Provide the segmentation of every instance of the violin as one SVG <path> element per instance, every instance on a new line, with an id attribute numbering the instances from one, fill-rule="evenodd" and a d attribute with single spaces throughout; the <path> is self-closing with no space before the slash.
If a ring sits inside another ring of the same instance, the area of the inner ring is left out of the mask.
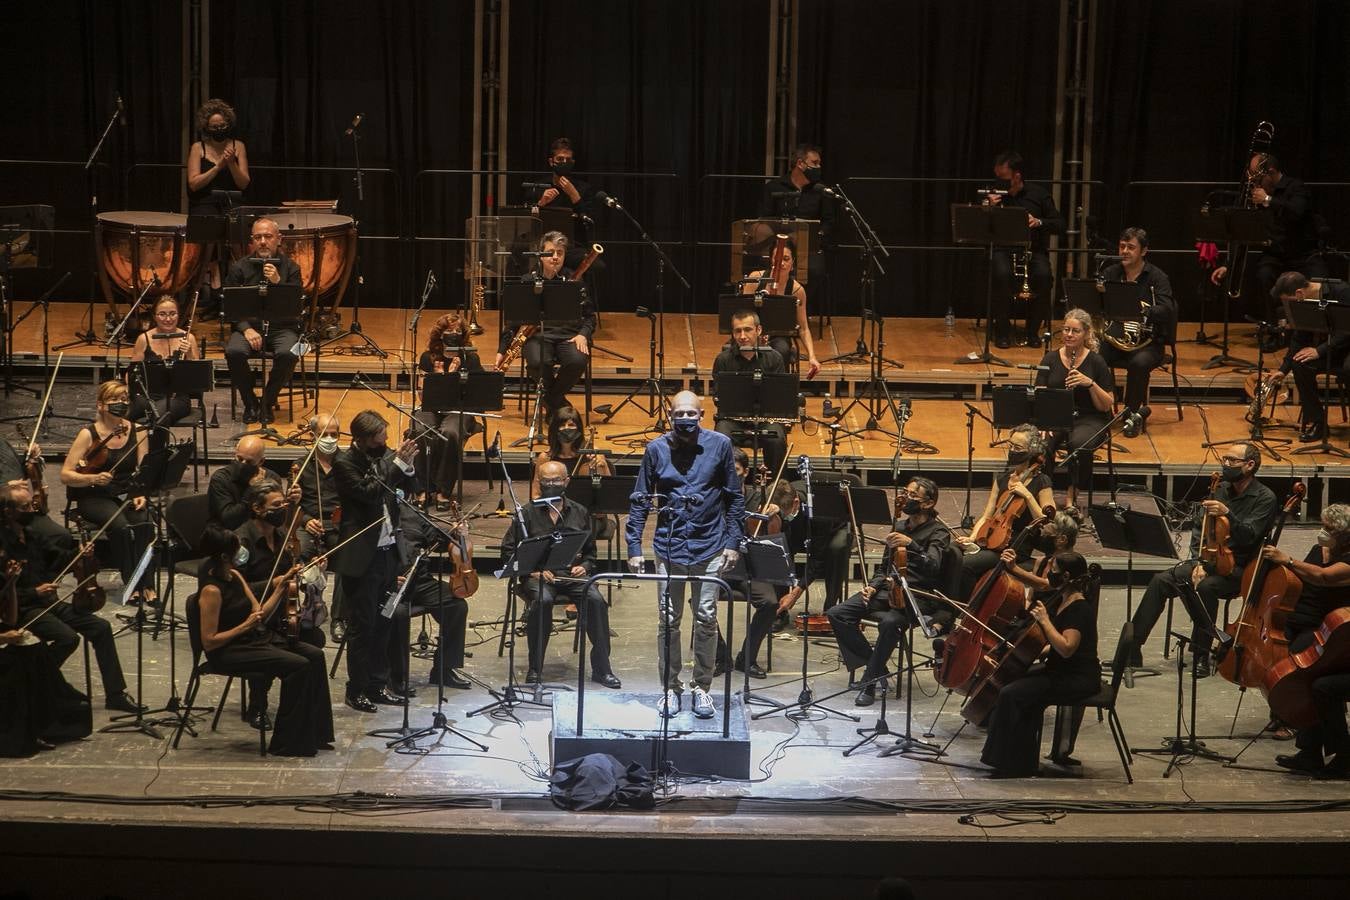
<path id="1" fill-rule="evenodd" d="M 1209 564 L 1216 573 L 1222 576 L 1230 575 L 1235 567 L 1235 559 L 1232 551 L 1228 544 L 1230 535 L 1230 524 L 1227 517 L 1206 512 L 1201 522 L 1200 555 L 1201 561 Z M 1211 477 L 1209 499 L 1214 499 L 1221 480 L 1220 474 L 1216 472 Z"/>
<path id="2" fill-rule="evenodd" d="M 18 614 L 17 581 L 25 565 L 26 560 L 9 558 L 6 563 L 4 588 L 0 590 L 0 631 L 18 627 Z"/>
<path id="3" fill-rule="evenodd" d="M 1258 552 L 1244 570 L 1242 584 L 1242 609 L 1237 619 L 1225 626 L 1225 631 L 1234 639 L 1218 665 L 1219 675 L 1243 689 L 1254 686 L 1264 689 L 1266 675 L 1276 663 L 1288 657 L 1288 640 L 1285 634 L 1285 624 L 1302 591 L 1302 581 L 1289 567 L 1275 564 Z M 1298 508 L 1307 493 L 1303 482 L 1296 482 L 1282 508 L 1266 544 L 1277 546 L 1287 517 Z M 1277 709 L 1276 716 L 1286 722 Z"/>
<path id="4" fill-rule="evenodd" d="M 458 529 L 467 522 L 467 517 L 461 517 L 457 501 L 451 501 L 450 510 L 450 517 L 453 523 L 448 539 L 449 555 L 453 567 L 448 580 L 453 596 L 466 599 L 473 596 L 479 588 L 479 577 L 473 566 L 471 543 L 467 536 L 458 534 Z"/>
<path id="5" fill-rule="evenodd" d="M 70 572 L 77 580 L 78 584 L 70 598 L 71 605 L 80 612 L 96 613 L 106 605 L 106 591 L 96 583 L 100 566 L 93 554 L 93 546 L 92 541 L 82 549 L 70 568 Z"/>
<path id="6" fill-rule="evenodd" d="M 88 449 L 76 469 L 79 474 L 98 474 L 108 459 L 110 454 L 109 445 L 111 441 L 128 433 L 128 426 L 124 423 L 118 425 L 107 435 L 94 441 Z"/>
<path id="7" fill-rule="evenodd" d="M 1009 486 L 1000 493 L 993 512 L 980 524 L 980 528 L 972 535 L 972 539 L 980 546 L 985 549 L 998 552 L 1007 547 L 1013 535 L 1014 522 L 1027 510 L 1027 500 L 1023 495 Z M 1018 479 L 1024 486 L 1036 477 L 1041 467 L 1041 463 L 1038 459 Z"/>
<path id="8" fill-rule="evenodd" d="M 748 539 L 754 539 L 762 534 L 769 535 L 780 534 L 783 530 L 784 522 L 781 511 L 765 519 L 761 518 L 748 519 L 745 528 Z M 770 505 L 786 466 L 787 461 L 791 456 L 793 445 L 789 444 L 779 469 L 772 483 L 763 495 L 758 515 L 763 516 Z M 762 489 L 768 474 L 768 467 L 762 463 L 758 466 L 755 476 L 755 483 Z"/>
<path id="9" fill-rule="evenodd" d="M 299 640 L 301 621 L 306 603 L 303 584 L 298 572 L 286 583 L 286 593 L 284 598 L 287 636 L 293 640 Z M 290 554 L 292 561 L 299 561 L 301 550 L 298 525 L 300 510 L 299 502 L 294 502 L 290 504 L 286 537 L 283 549 Z M 290 471 L 291 485 L 298 484 L 300 473 L 300 463 L 292 463 Z"/>

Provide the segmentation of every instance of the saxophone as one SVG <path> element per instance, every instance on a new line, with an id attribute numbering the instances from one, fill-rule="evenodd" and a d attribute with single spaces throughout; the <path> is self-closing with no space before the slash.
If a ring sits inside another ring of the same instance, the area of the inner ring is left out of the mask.
<path id="1" fill-rule="evenodd" d="M 539 330 L 539 325 L 527 324 L 518 327 L 500 362 L 496 365 L 495 370 L 504 373 L 508 371 L 522 355 L 524 343 Z M 604 251 L 602 245 L 595 243 L 590 251 L 574 272 L 571 281 L 578 281 Z"/>

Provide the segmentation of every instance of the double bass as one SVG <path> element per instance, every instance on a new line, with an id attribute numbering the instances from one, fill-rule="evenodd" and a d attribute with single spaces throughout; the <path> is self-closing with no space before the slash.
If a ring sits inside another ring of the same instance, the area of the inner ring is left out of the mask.
<path id="1" fill-rule="evenodd" d="M 1007 565 L 1000 559 L 975 585 L 965 611 L 957 620 L 944 646 L 942 665 L 937 676 L 939 683 L 946 688 L 964 690 L 976 675 L 982 661 L 1004 643 L 1004 639 L 1025 609 L 1025 586 L 1007 571 Z M 1026 555 L 1028 547 L 1053 512 L 1053 508 L 1047 506 L 1038 517 L 1019 533 L 1011 545 L 1019 557 Z"/>
<path id="2" fill-rule="evenodd" d="M 1302 581 L 1289 567 L 1275 564 L 1259 551 L 1244 569 L 1241 587 L 1242 607 L 1237 619 L 1225 626 L 1225 630 L 1233 639 L 1218 667 L 1220 676 L 1244 689 L 1250 687 L 1263 688 L 1266 674 L 1276 662 L 1288 657 L 1288 641 L 1285 635 L 1285 624 L 1302 591 Z M 1286 519 L 1303 501 L 1307 490 L 1302 482 L 1295 482 L 1264 545 L 1278 545 Z"/>
<path id="3" fill-rule="evenodd" d="M 1340 607 L 1329 612 L 1315 631 L 1308 646 L 1275 662 L 1266 672 L 1261 686 L 1274 714 L 1284 723 L 1297 728 L 1309 727 L 1319 720 L 1312 693 L 1312 682 L 1323 676 L 1342 673 L 1350 669 L 1350 607 Z"/>

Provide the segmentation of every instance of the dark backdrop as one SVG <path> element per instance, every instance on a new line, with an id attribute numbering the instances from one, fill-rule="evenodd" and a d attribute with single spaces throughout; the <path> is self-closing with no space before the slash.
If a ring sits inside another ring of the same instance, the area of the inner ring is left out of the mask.
<path id="1" fill-rule="evenodd" d="M 341 133 L 355 113 L 363 113 L 361 161 L 367 169 L 362 209 L 364 305 L 405 305 L 432 266 L 456 300 L 464 219 L 470 214 L 467 176 L 429 171 L 468 169 L 472 107 L 472 5 L 468 0 L 359 3 L 348 0 L 212 3 L 210 91 L 238 107 L 254 170 L 253 201 L 339 196 L 351 207 L 353 146 Z M 826 180 L 841 182 L 894 251 L 878 290 L 882 308 L 896 314 L 940 315 L 949 302 L 971 315 L 983 293 L 978 253 L 949 248 L 948 203 L 968 199 L 970 186 L 885 179 L 985 177 L 996 150 L 1015 146 L 1027 156 L 1032 177 L 1049 175 L 1053 145 L 1058 4 L 1055 0 L 898 0 L 863 4 L 802 0 L 798 135 L 825 145 Z M 514 0 L 511 13 L 508 169 L 538 170 L 550 138 L 564 133 L 576 142 L 581 175 L 620 198 L 695 284 L 689 293 L 666 277 L 667 308 L 709 309 L 728 268 L 725 243 L 730 220 L 754 213 L 757 178 L 762 168 L 767 2 L 591 0 L 583 5 Z M 1187 231 L 1200 189 L 1129 187 L 1141 180 L 1236 180 L 1254 123 L 1271 119 L 1286 171 L 1312 181 L 1350 180 L 1344 154 L 1347 75 L 1342 44 L 1350 14 L 1340 1 L 1137 0 L 1099 5 L 1105 18 L 1098 45 L 1094 139 L 1096 228 L 1108 236 L 1128 221 L 1153 231 L 1158 260 L 1181 280 L 1184 301 L 1196 279 Z M 115 128 L 96 172 L 100 208 L 178 208 L 181 29 L 178 4 L 141 1 L 50 0 L 10 10 L 2 44 L 11 72 L 26 73 L 0 128 L 6 159 L 59 161 L 61 165 L 0 164 L 0 203 L 56 203 L 60 228 L 54 272 L 20 275 L 19 293 L 36 291 L 67 267 L 79 273 L 62 294 L 84 297 L 89 289 L 89 192 L 82 167 L 119 89 L 127 99 L 127 126 Z M 612 214 L 600 229 L 607 250 L 602 292 L 605 307 L 620 310 L 654 301 L 655 256 L 629 221 Z M 841 312 L 855 306 L 857 255 L 844 246 L 835 259 L 834 293 Z M 1318 200 L 1338 236 L 1347 233 L 1346 189 L 1326 187 Z"/>

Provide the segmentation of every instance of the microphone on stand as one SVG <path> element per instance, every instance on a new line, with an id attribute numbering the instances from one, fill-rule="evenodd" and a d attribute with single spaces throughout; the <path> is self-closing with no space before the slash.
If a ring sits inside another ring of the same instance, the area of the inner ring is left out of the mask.
<path id="1" fill-rule="evenodd" d="M 118 124 L 124 128 L 127 124 L 124 101 L 119 91 L 115 96 L 115 102 L 117 114 Z"/>
<path id="2" fill-rule="evenodd" d="M 353 119 L 350 126 L 345 130 L 344 135 L 346 137 L 352 137 L 361 124 L 363 118 L 363 114 L 357 114 Z"/>
<path id="3" fill-rule="evenodd" d="M 601 191 L 595 194 L 595 199 L 611 208 L 622 210 L 623 208 L 617 199 L 608 195 L 605 192 Z"/>

